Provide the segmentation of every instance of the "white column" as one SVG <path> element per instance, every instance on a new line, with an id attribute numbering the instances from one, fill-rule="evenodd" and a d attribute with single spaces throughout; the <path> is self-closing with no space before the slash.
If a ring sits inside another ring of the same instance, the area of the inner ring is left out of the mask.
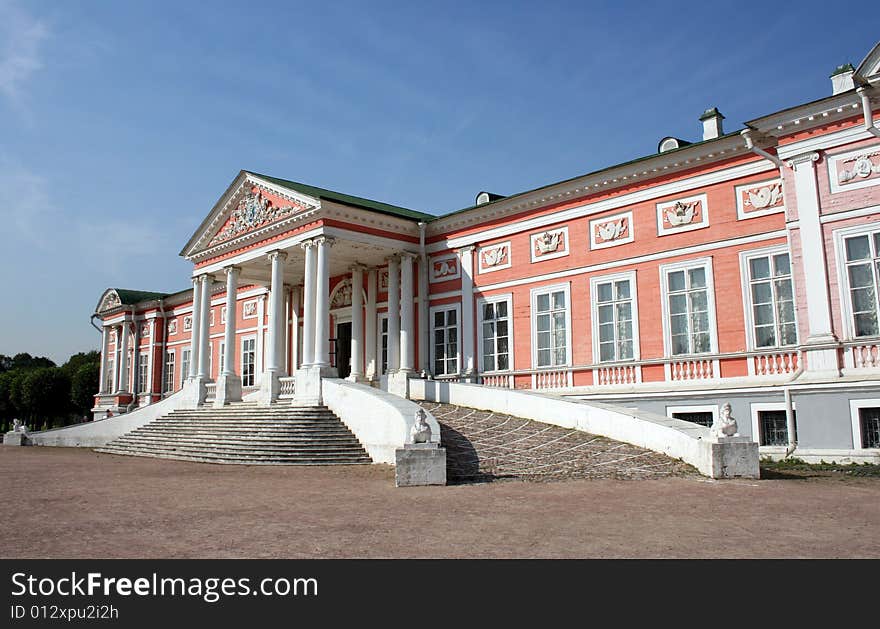
<path id="1" fill-rule="evenodd" d="M 329 249 L 332 244 L 332 240 L 325 237 L 315 238 L 317 249 L 315 293 L 315 359 L 314 364 L 323 367 L 330 366 L 329 355 Z"/>
<path id="2" fill-rule="evenodd" d="M 401 258 L 401 282 L 400 309 L 401 313 L 400 324 L 400 340 L 399 349 L 400 357 L 399 370 L 407 372 L 411 372 L 414 368 L 414 345 L 415 341 L 414 328 L 414 288 L 413 265 L 416 256 L 410 253 L 402 253 Z"/>
<path id="3" fill-rule="evenodd" d="M 131 380 L 130 385 L 132 394 L 136 401 L 139 394 L 143 393 L 139 389 L 138 375 L 140 363 L 140 323 L 133 321 L 133 348 L 131 360 Z"/>
<path id="4" fill-rule="evenodd" d="M 461 293 L 462 297 L 461 306 L 461 335 L 462 369 L 466 376 L 472 375 L 475 370 L 474 347 L 475 343 L 474 324 L 473 259 L 474 246 L 466 246 L 459 251 L 461 267 Z"/>
<path id="5" fill-rule="evenodd" d="M 147 403 L 152 403 L 152 397 L 155 393 L 155 382 L 156 380 L 154 372 L 155 353 L 156 347 L 156 327 L 157 321 L 155 318 L 150 320 L 149 325 L 150 329 L 149 333 L 150 337 L 148 360 L 148 376 L 147 391 L 144 392 L 150 394 L 150 396 Z"/>
<path id="6" fill-rule="evenodd" d="M 305 254 L 304 273 L 303 308 L 303 344 L 302 367 L 312 366 L 315 360 L 315 324 L 316 272 L 316 250 L 314 241 L 306 241 L 300 244 Z"/>
<path id="7" fill-rule="evenodd" d="M 419 298 L 418 311 L 418 326 L 419 330 L 418 339 L 418 352 L 419 356 L 418 369 L 426 372 L 430 372 L 429 355 L 430 329 L 429 320 L 429 281 L 427 261 L 427 257 L 422 257 L 419 261 L 418 270 L 418 294 Z"/>
<path id="8" fill-rule="evenodd" d="M 213 281 L 211 276 L 204 275 L 200 277 L 201 284 L 200 289 L 200 310 L 199 325 L 200 329 L 199 338 L 199 367 L 198 376 L 203 379 L 210 379 L 210 318 L 209 318 L 211 307 L 211 285 Z"/>
<path id="9" fill-rule="evenodd" d="M 104 326 L 102 329 L 102 346 L 100 370 L 100 376 L 99 393 L 108 393 L 107 388 L 107 375 L 109 347 L 110 333 L 109 327 Z"/>
<path id="10" fill-rule="evenodd" d="M 378 375 L 377 351 L 377 269 L 369 268 L 367 276 L 367 299 L 365 317 L 365 353 L 366 377 L 370 380 L 374 380 Z"/>
<path id="11" fill-rule="evenodd" d="M 121 360 L 121 355 L 120 351 L 121 345 L 121 326 L 114 326 L 114 361 L 113 363 L 114 367 L 111 376 L 111 393 L 119 392 L 119 384 L 121 380 L 119 376 L 119 368 Z"/>
<path id="12" fill-rule="evenodd" d="M 267 345 L 266 371 L 280 374 L 282 370 L 281 358 L 279 354 L 280 340 L 283 336 L 283 301 L 284 297 L 283 274 L 283 264 L 286 258 L 286 253 L 279 251 L 274 251 L 268 255 L 271 265 L 271 283 L 269 299 L 269 332 L 270 336 Z"/>
<path id="13" fill-rule="evenodd" d="M 201 299 L 200 278 L 193 278 L 193 309 L 191 315 L 191 327 L 190 360 L 188 370 L 188 378 L 194 378 L 199 374 L 198 363 L 199 342 Z"/>
<path id="14" fill-rule="evenodd" d="M 300 360 L 300 353 L 299 349 L 300 343 L 300 311 L 302 296 L 302 286 L 297 286 L 292 289 L 291 304 L 291 320 L 290 359 L 291 372 L 294 373 L 298 369 Z"/>
<path id="15" fill-rule="evenodd" d="M 350 379 L 355 380 L 363 379 L 364 374 L 364 320 L 363 297 L 363 266 L 357 265 L 352 268 L 352 302 L 351 307 L 352 325 L 351 348 L 351 366 Z"/>
<path id="16" fill-rule="evenodd" d="M 224 362 L 223 375 L 231 376 L 235 376 L 235 346 L 237 315 L 236 310 L 237 287 L 240 268 L 233 266 L 225 267 L 226 279 L 226 319 L 224 331 Z"/>
<path id="17" fill-rule="evenodd" d="M 388 373 L 396 372 L 400 366 L 399 355 L 400 325 L 400 293 L 399 288 L 400 268 L 399 257 L 395 256 L 388 259 Z"/>
<path id="18" fill-rule="evenodd" d="M 122 330 L 120 346 L 119 374 L 118 385 L 118 391 L 123 392 L 129 392 L 128 371 L 128 349 L 130 332 L 129 329 L 129 323 L 127 320 L 122 323 Z"/>

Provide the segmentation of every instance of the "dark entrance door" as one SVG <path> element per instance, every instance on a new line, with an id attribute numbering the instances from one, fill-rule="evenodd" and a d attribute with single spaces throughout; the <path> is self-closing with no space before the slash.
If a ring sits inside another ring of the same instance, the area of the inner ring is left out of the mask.
<path id="1" fill-rule="evenodd" d="M 351 345 L 352 325 L 351 321 L 346 323 L 338 323 L 336 326 L 336 342 L 335 346 L 336 354 L 336 365 L 340 379 L 350 375 L 351 367 L 350 363 L 351 353 Z"/>

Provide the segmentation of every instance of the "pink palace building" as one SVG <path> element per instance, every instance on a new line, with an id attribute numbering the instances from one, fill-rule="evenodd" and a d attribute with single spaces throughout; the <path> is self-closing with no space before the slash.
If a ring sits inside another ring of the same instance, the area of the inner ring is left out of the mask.
<path id="1" fill-rule="evenodd" d="M 192 286 L 172 294 L 110 288 L 100 297 L 95 314 L 103 329 L 101 384 L 94 406 L 95 418 L 153 404 L 188 385 L 195 404 L 218 406 L 246 398 L 269 404 L 295 396 L 312 397 L 295 376 L 299 370 L 353 380 L 405 395 L 411 378 L 477 383 L 486 387 L 538 390 L 711 424 L 723 402 L 730 402 L 741 432 L 759 443 L 761 456 L 780 456 L 788 451 L 808 460 L 880 461 L 880 114 L 880 43 L 857 66 L 840 66 L 831 77 L 830 95 L 746 122 L 744 128 L 725 133 L 717 108 L 702 113 L 702 139 L 662 138 L 655 154 L 511 196 L 480 192 L 473 206 L 437 216 L 248 171 L 237 174 L 180 253 L 193 264 Z"/>

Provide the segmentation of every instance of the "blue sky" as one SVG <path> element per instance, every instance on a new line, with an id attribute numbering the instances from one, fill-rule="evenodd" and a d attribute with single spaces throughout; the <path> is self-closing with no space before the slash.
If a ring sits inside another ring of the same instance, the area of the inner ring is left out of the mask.
<path id="1" fill-rule="evenodd" d="M 880 28 L 868 19 L 838 16 L 827 2 L 774 3 L 478 2 L 125 2 L 0 0 L 0 277 L 5 291 L 0 316 L 0 354 L 28 351 L 62 361 L 71 353 L 99 347 L 99 335 L 87 322 L 102 291 L 108 286 L 172 292 L 188 286 L 189 265 L 176 254 L 240 169 L 253 170 L 434 213 L 468 207 L 480 189 L 512 194 L 651 153 L 663 135 L 699 139 L 701 111 L 715 105 L 726 115 L 726 130 L 738 129 L 745 120 L 830 94 L 829 74 L 839 63 L 858 63 L 880 36 Z"/>

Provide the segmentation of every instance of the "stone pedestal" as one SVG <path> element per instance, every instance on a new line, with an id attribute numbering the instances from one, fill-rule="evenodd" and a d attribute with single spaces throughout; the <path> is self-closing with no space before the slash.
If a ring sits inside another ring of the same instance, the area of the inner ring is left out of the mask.
<path id="1" fill-rule="evenodd" d="M 712 469 L 712 478 L 760 478 L 759 455 L 758 443 L 754 442 L 750 437 L 742 436 L 733 436 L 729 437 L 714 437 L 709 443 L 711 451 Z"/>
<path id="2" fill-rule="evenodd" d="M 10 446 L 22 446 L 31 445 L 27 433 L 18 431 L 11 431 L 4 434 L 3 445 Z"/>
<path id="3" fill-rule="evenodd" d="M 197 376 L 188 380 L 184 383 L 183 390 L 183 399 L 182 408 L 196 408 L 205 402 L 207 394 L 206 385 L 209 379 Z"/>
<path id="4" fill-rule="evenodd" d="M 217 380 L 214 407 L 222 407 L 231 402 L 240 402 L 242 399 L 242 391 L 241 378 L 235 375 L 225 374 L 221 374 Z"/>
<path id="5" fill-rule="evenodd" d="M 338 376 L 336 369 L 331 367 L 314 366 L 310 366 L 299 369 L 295 372 L 295 392 L 293 402 L 294 406 L 314 406 L 323 404 L 322 389 L 322 378 L 334 378 Z"/>
<path id="6" fill-rule="evenodd" d="M 258 398 L 258 404 L 262 406 L 268 406 L 278 399 L 280 392 L 280 382 L 281 372 L 276 370 L 268 370 L 263 372 L 262 377 L 261 386 Z"/>
<path id="7" fill-rule="evenodd" d="M 422 443 L 420 444 L 408 444 L 401 448 L 396 449 L 395 483 L 397 487 L 435 485 L 446 485 L 446 450 L 433 443 Z"/>
<path id="8" fill-rule="evenodd" d="M 387 391 L 392 394 L 408 399 L 409 395 L 409 380 L 417 376 L 416 372 L 399 370 L 398 371 L 387 374 Z"/>

